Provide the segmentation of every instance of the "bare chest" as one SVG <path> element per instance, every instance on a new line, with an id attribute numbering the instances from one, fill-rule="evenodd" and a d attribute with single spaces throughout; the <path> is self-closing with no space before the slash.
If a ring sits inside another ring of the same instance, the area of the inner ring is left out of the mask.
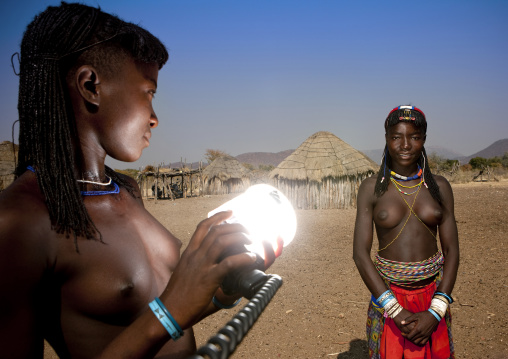
<path id="1" fill-rule="evenodd" d="M 67 317 L 72 321 L 76 318 L 90 319 L 112 325 L 127 325 L 145 310 L 148 302 L 162 292 L 179 260 L 180 252 L 180 242 L 148 213 L 141 205 L 127 195 L 117 201 L 97 201 L 86 204 L 93 221 L 102 236 L 102 240 L 78 239 L 77 249 L 71 237 L 60 241 L 55 270 L 60 282 L 61 292 L 61 313 L 64 325 Z"/>
<path id="2" fill-rule="evenodd" d="M 390 229 L 395 227 L 406 220 L 412 211 L 411 217 L 415 215 L 428 227 L 436 227 L 441 223 L 443 216 L 442 208 L 432 197 L 425 188 L 418 193 L 411 195 L 400 194 L 391 186 L 387 192 L 378 199 L 373 211 L 373 218 L 377 228 L 382 229 Z"/>

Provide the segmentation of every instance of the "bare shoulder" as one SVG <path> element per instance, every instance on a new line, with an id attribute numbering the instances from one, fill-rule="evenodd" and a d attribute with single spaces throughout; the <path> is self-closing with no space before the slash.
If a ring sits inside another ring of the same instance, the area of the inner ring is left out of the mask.
<path id="1" fill-rule="evenodd" d="M 439 190 L 442 200 L 442 205 L 446 208 L 448 208 L 453 214 L 454 206 L 454 197 L 452 188 L 450 184 L 446 178 L 442 176 L 438 175 L 433 175 L 434 178 L 439 188 Z"/>
<path id="2" fill-rule="evenodd" d="M 450 195 L 452 194 L 452 189 L 450 184 L 448 180 L 444 177 L 440 175 L 433 175 L 433 177 L 438 185 L 441 193 L 442 193 L 443 196 L 447 194 Z"/>
<path id="3" fill-rule="evenodd" d="M 357 202 L 357 211 L 361 211 L 364 212 L 366 208 L 372 209 L 376 201 L 376 197 L 374 191 L 376 183 L 376 176 L 372 176 L 362 181 L 358 191 Z"/>
<path id="4" fill-rule="evenodd" d="M 10 186 L 0 194 L 0 258 L 0 262 L 16 256 L 14 253 L 21 255 L 20 259 L 30 255 L 35 261 L 38 257 L 42 257 L 49 253 L 44 250 L 44 246 L 49 243 L 48 238 L 52 233 L 50 220 L 46 205 L 38 188 L 37 182 L 34 177 L 24 175 L 17 180 Z"/>
<path id="5" fill-rule="evenodd" d="M 360 184 L 358 195 L 363 197 L 371 195 L 374 195 L 374 190 L 376 183 L 377 177 L 375 176 L 371 176 L 362 181 L 361 186 Z"/>
<path id="6" fill-rule="evenodd" d="M 364 190 L 371 189 L 373 192 L 376 183 L 377 177 L 375 176 L 371 176 L 362 181 L 362 182 L 360 186 L 360 190 L 366 191 Z"/>

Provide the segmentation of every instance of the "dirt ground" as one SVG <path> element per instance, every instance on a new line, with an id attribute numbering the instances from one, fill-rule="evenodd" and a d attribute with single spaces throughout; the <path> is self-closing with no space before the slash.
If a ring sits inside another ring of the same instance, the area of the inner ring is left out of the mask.
<path id="1" fill-rule="evenodd" d="M 230 358 L 318 358 L 359 359 L 368 358 L 365 330 L 366 312 L 370 295 L 359 275 L 352 259 L 352 246 L 355 209 L 345 210 L 297 210 L 298 230 L 295 239 L 268 271 L 283 277 L 283 284 L 254 326 Z M 508 358 L 507 299 L 508 276 L 506 235 L 508 231 L 508 181 L 453 185 L 456 216 L 459 232 L 461 259 L 458 277 L 453 294 L 456 301 L 452 304 L 453 332 L 457 358 L 465 359 L 494 358 Z M 199 221 L 210 211 L 234 196 L 226 195 L 161 201 L 146 201 L 146 207 L 152 214 L 186 244 Z M 224 310 L 206 319 L 194 327 L 199 348 L 247 303 L 246 299 L 234 310 Z"/>

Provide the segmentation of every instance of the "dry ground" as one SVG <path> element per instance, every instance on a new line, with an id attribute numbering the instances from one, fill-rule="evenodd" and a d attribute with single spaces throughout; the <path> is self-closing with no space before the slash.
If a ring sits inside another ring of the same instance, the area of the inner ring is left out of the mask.
<path id="1" fill-rule="evenodd" d="M 352 240 L 355 216 L 355 210 L 297 210 L 298 231 L 294 241 L 268 271 L 280 275 L 285 282 L 231 358 L 321 358 L 354 359 L 368 358 L 365 337 L 365 324 L 367 304 L 370 296 L 359 275 L 352 259 Z M 456 301 L 452 306 L 453 330 L 457 358 L 463 359 L 496 358 L 508 358 L 507 299 L 507 245 L 505 241 L 508 230 L 508 181 L 453 185 L 461 251 L 461 262 L 454 294 Z M 228 195 L 184 199 L 146 202 L 147 209 L 186 244 L 198 222 L 210 211 L 233 196 Z M 224 310 L 196 325 L 195 329 L 198 345 L 202 345 L 240 309 L 246 304 L 245 299 L 236 310 Z"/>

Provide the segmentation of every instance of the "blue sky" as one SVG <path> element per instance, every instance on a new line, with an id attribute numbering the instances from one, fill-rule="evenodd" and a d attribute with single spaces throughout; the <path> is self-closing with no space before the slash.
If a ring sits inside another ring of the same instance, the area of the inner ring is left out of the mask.
<path id="1" fill-rule="evenodd" d="M 508 99 L 508 1 L 432 0 L 428 1 L 240 0 L 157 0 L 96 0 L 82 2 L 116 14 L 125 20 L 140 24 L 160 38 L 168 48 L 171 58 L 159 75 L 159 87 L 154 106 L 160 121 L 159 127 L 154 130 L 150 146 L 138 162 L 124 164 L 108 159 L 113 168 L 138 168 L 145 165 L 184 160 L 188 162 L 203 160 L 206 149 L 219 149 L 233 155 L 249 152 L 275 152 L 296 148 L 316 131 L 330 131 L 360 151 L 384 147 L 384 119 L 392 107 L 402 104 L 414 104 L 425 112 L 429 125 L 427 145 L 444 147 L 463 155 L 470 155 L 508 136 L 508 112 L 504 107 Z M 0 73 L 3 80 L 0 86 L 0 141 L 10 140 L 12 123 L 17 119 L 17 79 L 11 68 L 11 55 L 18 50 L 24 29 L 36 14 L 59 1 L 39 0 L 19 0 L 0 3 Z"/>

